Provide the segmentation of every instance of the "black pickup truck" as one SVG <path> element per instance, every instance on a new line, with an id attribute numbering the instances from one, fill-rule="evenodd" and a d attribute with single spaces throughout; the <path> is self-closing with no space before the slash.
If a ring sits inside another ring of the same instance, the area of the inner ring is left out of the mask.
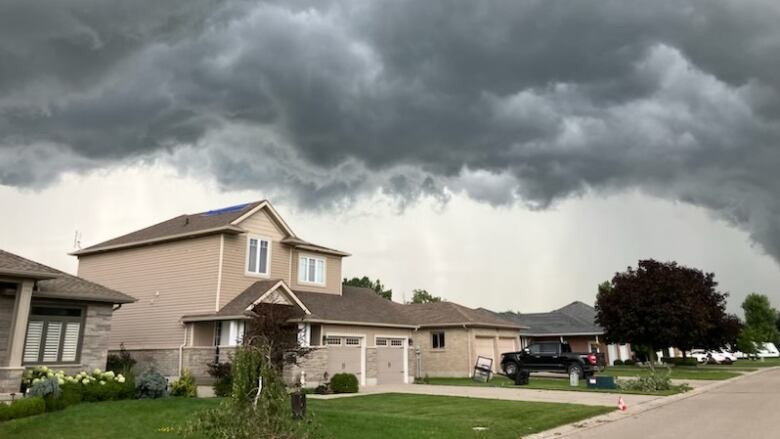
<path id="1" fill-rule="evenodd" d="M 539 342 L 530 345 L 521 351 L 502 354 L 501 365 L 503 371 L 510 378 L 514 380 L 519 370 L 526 373 L 535 372 L 554 372 L 571 374 L 576 372 L 582 378 L 592 376 L 595 372 L 603 370 L 606 364 L 604 353 L 582 352 L 584 353 L 572 352 L 569 343 L 551 342 Z"/>

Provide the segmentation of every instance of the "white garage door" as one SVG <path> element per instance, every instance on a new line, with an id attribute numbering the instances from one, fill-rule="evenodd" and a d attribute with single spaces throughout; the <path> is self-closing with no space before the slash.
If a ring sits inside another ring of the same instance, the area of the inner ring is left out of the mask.
<path id="1" fill-rule="evenodd" d="M 498 338 L 498 358 L 495 360 L 501 362 L 501 354 L 512 352 L 516 352 L 518 350 L 516 347 L 516 342 L 515 338 Z"/>
<path id="2" fill-rule="evenodd" d="M 328 363 L 327 372 L 330 377 L 338 373 L 350 373 L 356 375 L 361 382 L 362 339 L 359 337 L 336 337 L 328 336 L 325 341 L 328 348 Z"/>
<path id="3" fill-rule="evenodd" d="M 489 358 L 493 359 L 493 371 L 497 370 L 496 369 L 496 361 L 495 357 L 493 344 L 494 340 L 492 337 L 475 337 L 475 355 L 473 363 L 471 367 L 475 364 L 478 357 L 482 357 Z"/>
<path id="4" fill-rule="evenodd" d="M 404 339 L 400 338 L 376 338 L 377 352 L 377 384 L 402 384 L 405 382 L 404 367 Z"/>

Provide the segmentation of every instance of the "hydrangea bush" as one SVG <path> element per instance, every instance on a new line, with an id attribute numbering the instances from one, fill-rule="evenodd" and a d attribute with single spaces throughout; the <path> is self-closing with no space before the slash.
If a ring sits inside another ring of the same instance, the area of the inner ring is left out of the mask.
<path id="1" fill-rule="evenodd" d="M 121 374 L 116 374 L 111 371 L 104 372 L 100 369 L 95 369 L 91 372 L 84 371 L 72 376 L 67 376 L 63 370 L 55 371 L 45 366 L 40 366 L 32 369 L 28 369 L 23 376 L 23 383 L 28 389 L 37 383 L 52 378 L 56 378 L 60 386 L 70 383 L 76 383 L 84 385 L 96 384 L 101 385 L 105 385 L 110 382 L 125 383 L 127 379 Z"/>

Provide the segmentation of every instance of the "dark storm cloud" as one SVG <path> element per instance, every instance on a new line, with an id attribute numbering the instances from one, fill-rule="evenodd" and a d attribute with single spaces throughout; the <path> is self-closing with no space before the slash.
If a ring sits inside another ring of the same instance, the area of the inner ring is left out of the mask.
<path id="1" fill-rule="evenodd" d="M 460 191 L 493 205 L 521 202 L 537 208 L 585 191 L 636 188 L 670 199 L 703 206 L 744 229 L 776 258 L 780 257 L 780 144 L 780 5 L 775 1 L 545 1 L 468 2 L 399 1 L 385 2 L 187 2 L 4 2 L 0 9 L 0 184 L 38 187 L 52 182 L 60 173 L 161 157 L 183 170 L 211 175 L 227 189 L 260 188 L 294 196 L 302 205 L 338 205 L 378 191 L 405 200 Z"/>

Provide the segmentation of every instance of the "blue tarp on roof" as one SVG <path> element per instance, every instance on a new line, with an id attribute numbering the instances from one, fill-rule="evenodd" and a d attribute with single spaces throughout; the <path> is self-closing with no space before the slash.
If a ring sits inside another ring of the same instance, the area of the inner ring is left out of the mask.
<path id="1" fill-rule="evenodd" d="M 243 203 L 245 204 L 236 205 L 218 209 L 206 211 L 203 215 L 206 216 L 210 216 L 236 212 L 242 210 L 247 207 L 251 203 Z"/>

